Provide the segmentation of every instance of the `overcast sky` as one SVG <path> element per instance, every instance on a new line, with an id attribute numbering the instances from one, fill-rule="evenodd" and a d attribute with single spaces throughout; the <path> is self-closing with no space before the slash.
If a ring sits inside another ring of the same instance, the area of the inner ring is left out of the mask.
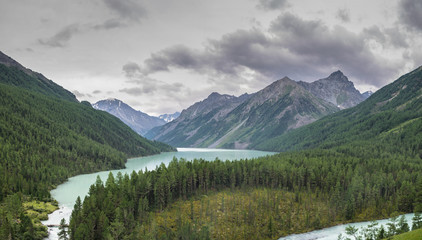
<path id="1" fill-rule="evenodd" d="M 256 92 L 276 80 L 286 76 L 294 80 L 312 81 L 322 78 L 339 69 L 352 80 L 360 91 L 375 90 L 393 81 L 402 74 L 422 65 L 422 0 L 319 0 L 159 0 L 148 1 L 144 0 L 0 0 L 0 50 L 25 66 L 44 75 L 72 92 L 81 100 L 87 100 L 92 103 L 107 98 L 118 98 L 135 108 L 152 115 L 179 111 L 206 97 L 213 91 L 234 95 Z"/>

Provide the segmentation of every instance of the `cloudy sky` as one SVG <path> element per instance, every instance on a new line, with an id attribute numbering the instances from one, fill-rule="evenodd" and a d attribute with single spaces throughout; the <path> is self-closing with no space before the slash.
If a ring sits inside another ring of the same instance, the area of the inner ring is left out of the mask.
<path id="1" fill-rule="evenodd" d="M 285 76 L 295 80 L 312 81 L 322 78 L 339 69 L 352 80 L 360 91 L 375 90 L 393 81 L 402 74 L 422 65 L 422 0 L 319 0 L 177 0 L 75 0 L 71 1 L 61 0 L 0 0 L 0 50 L 25 66 L 43 74 L 72 92 L 81 100 L 87 100 L 93 103 L 105 98 L 118 98 L 139 110 L 155 115 L 179 111 L 204 98 L 214 91 L 234 95 L 258 91 L 272 82 Z"/>

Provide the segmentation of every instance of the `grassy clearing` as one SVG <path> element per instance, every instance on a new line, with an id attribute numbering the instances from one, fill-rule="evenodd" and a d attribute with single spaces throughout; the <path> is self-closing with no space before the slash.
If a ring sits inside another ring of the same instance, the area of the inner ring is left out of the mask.
<path id="1" fill-rule="evenodd" d="M 419 229 L 412 231 L 395 236 L 391 239 L 396 240 L 421 240 L 422 238 L 422 229 Z"/>
<path id="2" fill-rule="evenodd" d="M 186 201 L 180 200 L 176 202 L 169 208 L 161 212 L 154 213 L 150 216 L 149 223 L 140 228 L 140 233 L 149 229 L 154 229 L 156 236 L 163 236 L 180 228 L 180 223 L 189 223 L 195 231 L 200 232 L 204 227 L 207 228 L 212 239 L 272 239 L 288 235 L 293 233 L 306 232 L 318 228 L 339 224 L 341 220 L 336 218 L 330 210 L 331 208 L 328 203 L 315 194 L 295 193 L 279 190 L 260 188 L 247 190 L 230 190 L 198 196 Z"/>
<path id="3" fill-rule="evenodd" d="M 47 237 L 48 235 L 47 231 L 47 227 L 42 224 L 41 221 L 46 220 L 48 219 L 48 215 L 58 209 L 58 204 L 56 201 L 44 202 L 36 200 L 31 200 L 33 201 L 28 201 L 23 203 L 22 206 L 23 205 L 25 215 L 29 216 L 33 223 L 35 232 L 35 236 L 36 235 L 40 237 L 36 239 L 41 239 Z"/>

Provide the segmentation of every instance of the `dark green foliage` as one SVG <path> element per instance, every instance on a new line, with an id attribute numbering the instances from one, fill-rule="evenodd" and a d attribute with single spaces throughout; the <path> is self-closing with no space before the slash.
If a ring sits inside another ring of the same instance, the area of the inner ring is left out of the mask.
<path id="1" fill-rule="evenodd" d="M 172 148 L 161 143 L 151 142 L 138 135 L 116 118 L 107 113 L 95 110 L 81 104 L 53 98 L 11 86 L 0 84 L 0 158 L 1 164 L 0 168 L 1 178 L 0 187 L 1 197 L 16 192 L 20 192 L 41 198 L 48 197 L 52 185 L 63 182 L 69 177 L 77 174 L 109 169 L 123 168 L 127 157 L 155 154 Z"/>
<path id="2" fill-rule="evenodd" d="M 81 104 L 85 105 L 85 106 L 93 108 L 92 107 L 91 103 L 87 102 L 89 101 L 81 101 Z"/>
<path id="3" fill-rule="evenodd" d="M 416 230 L 417 229 L 422 228 L 422 217 L 420 212 L 416 212 L 412 220 L 412 230 Z"/>
<path id="4" fill-rule="evenodd" d="M 73 94 L 62 87 L 56 84 L 52 81 L 45 78 L 42 74 L 34 72 L 28 69 L 23 70 L 18 67 L 14 66 L 9 67 L 2 64 L 0 64 L 0 82 L 8 85 L 15 86 L 25 89 L 40 93 L 52 97 L 70 101 L 74 102 L 78 102 L 76 98 Z"/>
<path id="5" fill-rule="evenodd" d="M 142 156 L 175 150 L 171 147 L 161 143 L 148 141 L 134 132 L 119 120 L 107 113 L 95 110 L 85 103 L 78 103 L 74 95 L 41 75 L 24 68 L 16 63 L 9 67 L 0 63 L 0 222 L 0 239 L 18 239 L 29 238 L 42 239 L 43 236 L 34 235 L 31 220 L 24 214 L 17 214 L 12 211 L 22 209 L 21 202 L 15 201 L 15 208 L 9 208 L 7 202 L 8 196 L 18 193 L 40 200 L 47 200 L 51 197 L 49 191 L 56 185 L 65 181 L 68 177 L 79 174 L 109 169 L 123 168 L 126 160 L 130 156 Z"/>
<path id="6" fill-rule="evenodd" d="M 415 192 L 416 192 L 414 200 L 414 206 L 415 212 L 422 213 L 422 175 L 419 175 L 416 183 Z"/>
<path id="7" fill-rule="evenodd" d="M 65 219 L 64 218 L 60 221 L 59 230 L 60 230 L 58 234 L 59 238 L 59 240 L 67 240 L 68 238 L 66 223 Z"/>
<path id="8" fill-rule="evenodd" d="M 22 194 L 14 194 L 9 196 L 1 203 L 0 208 L 0 239 L 44 239 L 43 228 L 41 233 L 36 230 L 30 218 L 24 214 L 24 211 L 22 207 Z"/>
<path id="9" fill-rule="evenodd" d="M 332 206 L 329 219 L 333 225 L 338 221 L 378 218 L 388 216 L 399 208 L 400 191 L 406 183 L 413 185 L 422 170 L 422 162 L 419 156 L 393 154 L 385 151 L 379 151 L 379 145 L 374 144 L 365 148 L 342 147 L 329 150 L 312 150 L 290 153 L 283 153 L 273 156 L 260 158 L 255 160 L 225 161 L 218 160 L 211 162 L 200 160 L 195 160 L 191 162 L 173 160 L 168 167 L 161 165 L 153 171 L 135 173 L 115 178 L 110 176 L 105 187 L 100 181 L 91 187 L 89 196 L 85 199 L 82 209 L 73 213 L 80 218 L 72 218 L 71 225 L 74 224 L 76 229 L 80 226 L 97 226 L 101 213 L 105 212 L 109 223 L 105 228 L 108 233 L 114 231 L 111 223 L 124 224 L 125 230 L 122 234 L 129 234 L 137 232 L 135 227 L 152 222 L 147 212 L 156 211 L 161 211 L 169 206 L 178 199 L 189 199 L 200 194 L 205 194 L 210 191 L 239 188 L 266 187 L 277 189 L 283 189 L 290 192 L 304 191 L 308 194 L 315 194 Z M 308 224 L 314 228 L 319 228 L 327 224 L 322 225 L 320 217 Z M 272 233 L 275 218 L 266 224 L 268 237 Z M 223 197 L 218 210 L 224 213 L 227 206 Z M 389 229 L 396 232 L 403 231 L 401 226 L 396 229 Z M 301 195 L 297 195 L 297 202 L 302 203 Z M 190 221 L 200 221 L 191 215 Z M 91 213 L 95 218 L 90 218 Z M 322 218 L 327 220 L 327 215 Z"/>

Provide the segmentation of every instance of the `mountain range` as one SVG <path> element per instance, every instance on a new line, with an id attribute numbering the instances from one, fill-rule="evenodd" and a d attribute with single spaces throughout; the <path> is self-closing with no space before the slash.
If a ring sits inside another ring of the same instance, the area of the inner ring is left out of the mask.
<path id="1" fill-rule="evenodd" d="M 174 146 L 185 147 L 232 148 L 253 148 L 258 144 L 266 140 L 283 134 L 289 131 L 311 123 L 322 117 L 346 108 L 354 106 L 363 101 L 368 94 L 364 95 L 354 88 L 354 84 L 340 71 L 332 73 L 328 78 L 318 80 L 312 83 L 294 81 L 286 77 L 275 82 L 260 91 L 253 94 L 245 94 L 238 97 L 213 93 L 204 100 L 195 104 L 183 111 L 177 119 L 162 126 L 154 128 L 144 135 L 148 138 L 165 142 Z"/>
<path id="2" fill-rule="evenodd" d="M 158 141 L 150 141 L 138 135 L 117 118 L 105 112 L 96 110 L 85 103 L 80 103 L 72 93 L 40 74 L 26 68 L 0 51 L 0 157 L 0 170 L 2 177 L 8 181 L 0 181 L 0 203 L 3 197 L 19 191 L 24 194 L 30 194 L 39 198 L 45 198 L 50 196 L 49 190 L 55 185 L 64 181 L 69 177 L 78 174 L 109 169 L 123 168 L 128 156 L 142 156 L 154 154 L 164 151 L 171 151 L 175 149 Z"/>
<path id="3" fill-rule="evenodd" d="M 140 135 L 144 135 L 147 131 L 155 127 L 159 126 L 164 125 L 167 121 L 158 117 L 151 116 L 145 113 L 136 110 L 120 100 L 111 98 L 111 99 L 103 100 L 99 101 L 92 105 L 94 109 L 105 111 L 115 116 L 121 120 L 127 125 Z"/>
<path id="4" fill-rule="evenodd" d="M 66 100 L 73 102 L 78 102 L 74 94 L 60 86 L 56 84 L 52 81 L 48 79 L 40 73 L 35 72 L 23 66 L 19 63 L 10 57 L 0 51 L 0 82 L 6 84 L 37 92 L 54 97 Z"/>
<path id="5" fill-rule="evenodd" d="M 311 83 L 301 81 L 297 82 L 307 90 L 317 97 L 329 102 L 335 105 L 341 109 L 344 109 L 352 107 L 358 104 L 367 98 L 369 94 L 369 92 L 362 94 L 355 88 L 353 83 L 340 71 L 336 71 L 326 78 L 315 81 Z"/>
<path id="6" fill-rule="evenodd" d="M 372 144 L 388 140 L 389 141 L 399 142 L 397 146 L 403 145 L 402 141 L 408 141 L 407 145 L 414 146 L 415 150 L 420 149 L 418 145 L 418 136 L 422 131 L 422 66 L 401 77 L 392 83 L 380 89 L 359 105 L 336 113 L 325 117 L 316 122 L 286 134 L 271 138 L 257 145 L 256 149 L 276 151 L 285 151 L 314 148 L 330 148 L 348 143 L 352 143 L 362 145 L 366 142 Z M 397 148 L 397 152 L 410 150 Z M 416 155 L 421 153 L 415 152 Z"/>

